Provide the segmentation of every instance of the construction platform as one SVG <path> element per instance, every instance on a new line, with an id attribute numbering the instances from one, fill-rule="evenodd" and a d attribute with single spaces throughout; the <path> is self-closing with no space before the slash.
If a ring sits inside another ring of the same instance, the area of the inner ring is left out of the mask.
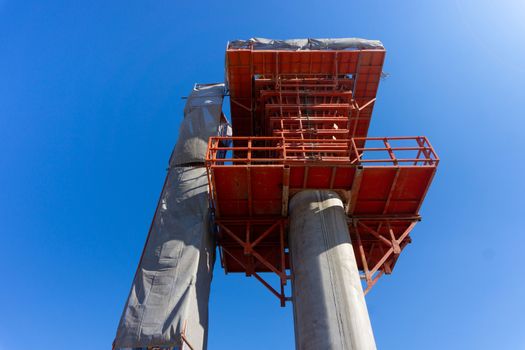
<path id="1" fill-rule="evenodd" d="M 244 272 L 257 278 L 259 272 L 276 272 L 285 283 L 289 266 L 287 251 L 286 224 L 288 201 L 296 193 L 305 189 L 329 189 L 337 192 L 344 201 L 350 229 L 359 266 L 370 288 L 382 273 L 391 273 L 400 252 L 410 241 L 409 234 L 416 222 L 420 220 L 418 213 L 439 162 L 437 155 L 426 137 L 373 138 L 341 140 L 337 143 L 329 140 L 297 140 L 273 137 L 214 137 L 209 140 L 207 162 L 211 199 L 215 214 L 215 220 L 220 229 L 219 242 L 221 249 L 221 264 L 227 272 Z M 235 157 L 217 158 L 218 154 L 244 154 L 243 158 Z M 374 147 L 356 147 L 357 140 Z M 246 143 L 245 147 L 234 144 Z"/>
<path id="2" fill-rule="evenodd" d="M 210 200 L 217 228 L 222 265 L 226 272 L 241 272 L 258 279 L 285 304 L 287 298 L 284 288 L 291 274 L 287 243 L 288 202 L 293 195 L 305 189 L 325 189 L 337 192 L 344 203 L 354 249 L 367 293 L 382 274 L 390 274 L 402 250 L 410 241 L 410 231 L 420 219 L 419 211 L 440 160 L 426 137 L 367 137 L 385 56 L 383 47 L 340 49 L 325 47 L 315 50 L 300 48 L 284 49 L 276 45 L 255 45 L 251 41 L 227 45 L 226 65 L 231 107 L 231 115 L 234 137 L 213 137 L 209 140 L 206 164 L 208 172 Z M 274 272 L 280 280 L 277 286 L 261 276 L 265 272 Z"/>
<path id="3" fill-rule="evenodd" d="M 276 50 L 260 50 L 249 46 L 240 48 L 229 46 L 226 53 L 226 66 L 231 105 L 231 118 L 235 136 L 270 135 L 272 130 L 266 126 L 271 122 L 264 114 L 273 115 L 277 112 L 288 120 L 295 118 L 308 118 L 306 113 L 299 114 L 305 103 L 296 99 L 302 95 L 310 98 L 310 121 L 315 118 L 332 129 L 332 123 L 328 118 L 335 118 L 336 122 L 343 123 L 349 131 L 348 137 L 363 137 L 367 135 L 385 57 L 385 49 L 345 50 L 304 50 L 298 51 Z M 312 124 L 311 129 L 321 129 Z"/>

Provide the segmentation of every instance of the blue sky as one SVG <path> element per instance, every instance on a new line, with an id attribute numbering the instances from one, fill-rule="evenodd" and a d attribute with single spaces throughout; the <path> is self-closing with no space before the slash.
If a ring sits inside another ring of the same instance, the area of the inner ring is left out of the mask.
<path id="1" fill-rule="evenodd" d="M 384 69 L 390 76 L 381 82 L 370 135 L 427 135 L 443 161 L 421 212 L 425 219 L 413 231 L 413 243 L 404 251 L 393 274 L 382 279 L 366 298 L 379 349 L 525 349 L 524 197 L 525 63 L 525 5 L 520 1 L 458 0 L 430 1 L 200 1 L 26 1 L 0 0 L 0 329 L 0 349 L 106 349 L 110 347 L 163 182 L 167 161 L 177 136 L 185 96 L 195 82 L 223 81 L 224 51 L 227 40 L 254 36 L 282 38 L 355 36 L 382 40 L 388 51 Z M 212 286 L 209 349 L 293 349 L 292 307 L 280 308 L 276 299 L 253 279 L 225 274 L 217 268 Z"/>

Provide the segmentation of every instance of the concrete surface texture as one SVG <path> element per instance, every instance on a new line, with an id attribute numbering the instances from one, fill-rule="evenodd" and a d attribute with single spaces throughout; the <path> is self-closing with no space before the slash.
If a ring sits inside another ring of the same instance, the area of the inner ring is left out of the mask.
<path id="1" fill-rule="evenodd" d="M 323 349 L 338 350 L 375 350 L 376 346 L 360 280 L 356 261 L 349 233 L 342 201 L 335 192 L 327 190 L 306 190 L 297 194 L 291 199 L 289 207 L 290 220 L 289 243 L 293 273 L 292 288 L 296 345 L 297 350 Z"/>

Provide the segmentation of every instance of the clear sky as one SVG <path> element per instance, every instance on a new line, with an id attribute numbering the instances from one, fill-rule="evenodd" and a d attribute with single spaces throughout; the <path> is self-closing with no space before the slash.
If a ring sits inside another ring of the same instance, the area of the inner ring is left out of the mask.
<path id="1" fill-rule="evenodd" d="M 388 51 L 384 70 L 390 75 L 382 81 L 369 135 L 427 135 L 443 161 L 422 210 L 423 220 L 413 232 L 413 243 L 404 251 L 392 276 L 384 277 L 366 298 L 379 349 L 525 349 L 525 257 L 524 203 L 525 4 L 521 1 L 461 0 L 425 1 L 207 1 L 40 1 L 0 0 L 0 349 L 109 349 L 136 268 L 163 181 L 170 152 L 176 141 L 185 96 L 196 82 L 215 82 L 224 80 L 224 51 L 227 40 L 256 36 L 278 38 L 326 37 L 362 37 L 382 40 Z M 292 307 L 280 308 L 276 299 L 255 280 L 224 274 L 216 267 L 210 304 L 210 349 L 293 349 Z"/>

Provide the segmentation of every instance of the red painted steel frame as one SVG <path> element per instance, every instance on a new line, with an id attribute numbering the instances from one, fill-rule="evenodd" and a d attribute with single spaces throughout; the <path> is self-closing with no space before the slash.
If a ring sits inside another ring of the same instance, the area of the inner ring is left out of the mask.
<path id="1" fill-rule="evenodd" d="M 245 272 L 247 276 L 253 276 L 269 289 L 273 294 L 279 298 L 283 307 L 288 299 L 285 295 L 285 286 L 290 277 L 287 271 L 289 267 L 289 261 L 286 249 L 286 239 L 285 235 L 286 219 L 282 218 L 261 219 L 245 218 L 241 219 L 237 218 L 232 220 L 222 219 L 215 220 L 220 232 L 219 237 L 221 244 L 221 264 L 226 272 Z M 279 287 L 276 289 L 261 276 L 259 272 L 274 272 L 279 278 Z"/>
<path id="2" fill-rule="evenodd" d="M 386 50 L 310 50 L 296 51 L 237 49 L 228 47 L 226 54 L 227 76 L 231 102 L 231 115 L 234 135 L 241 136 L 270 135 L 272 131 L 266 128 L 269 121 L 263 118 L 271 116 L 271 111 L 281 111 L 281 107 L 291 113 L 306 109 L 317 109 L 318 114 L 331 112 L 334 117 L 351 115 L 350 136 L 365 137 L 367 133 L 381 75 Z M 325 105 L 314 108 L 304 108 L 304 97 L 323 99 Z M 295 106 L 290 102 L 293 98 L 297 102 Z"/>
<path id="3" fill-rule="evenodd" d="M 425 137 L 362 138 L 362 142 L 380 142 L 380 147 L 357 147 L 355 140 L 300 140 L 277 137 L 214 137 L 209 140 L 207 159 L 211 199 L 220 232 L 219 241 L 222 251 L 221 263 L 227 272 L 243 272 L 258 279 L 284 302 L 287 298 L 282 292 L 287 280 L 288 262 L 285 225 L 289 198 L 303 189 L 331 189 L 339 193 L 345 202 L 354 249 L 368 291 L 382 274 L 390 274 L 401 251 L 410 241 L 409 234 L 416 222 L 420 220 L 418 211 L 440 160 Z M 259 276 L 260 272 L 273 272 L 280 277 L 279 288 L 273 288 Z M 219 154 L 230 154 L 225 158 L 220 158 Z M 373 156 L 383 152 L 385 156 Z"/>
<path id="4" fill-rule="evenodd" d="M 291 275 L 287 243 L 288 200 L 296 193 L 305 189 L 330 189 L 337 192 L 344 201 L 351 236 L 360 271 L 368 292 L 381 275 L 391 273 L 401 251 L 410 241 L 409 233 L 419 220 L 419 210 L 440 160 L 425 137 L 391 137 L 371 138 L 367 136 L 385 55 L 385 50 L 258 50 L 228 47 L 226 54 L 227 77 L 230 94 L 232 123 L 235 137 L 212 137 L 209 141 L 207 159 L 210 199 L 215 214 L 222 265 L 226 272 L 242 272 L 257 279 L 279 298 L 282 307 L 289 298 L 285 296 L 285 286 Z M 279 285 L 273 286 L 261 275 L 268 271 L 278 277 Z"/>

